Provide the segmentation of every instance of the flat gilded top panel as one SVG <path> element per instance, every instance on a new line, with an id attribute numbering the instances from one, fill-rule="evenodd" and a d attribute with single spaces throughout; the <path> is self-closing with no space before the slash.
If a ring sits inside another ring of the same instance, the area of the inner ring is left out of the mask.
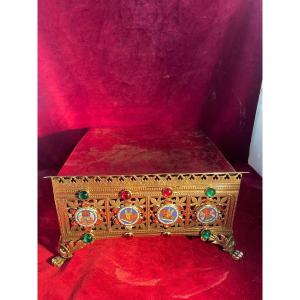
<path id="1" fill-rule="evenodd" d="M 236 172 L 223 155 L 211 141 L 201 132 L 177 131 L 164 131 L 157 129 L 147 127 L 143 128 L 139 127 L 134 129 L 102 129 L 94 128 L 90 129 L 78 143 L 60 171 L 58 176 L 95 175 L 129 175 L 148 174 L 171 173 L 199 173 L 222 172 Z"/>

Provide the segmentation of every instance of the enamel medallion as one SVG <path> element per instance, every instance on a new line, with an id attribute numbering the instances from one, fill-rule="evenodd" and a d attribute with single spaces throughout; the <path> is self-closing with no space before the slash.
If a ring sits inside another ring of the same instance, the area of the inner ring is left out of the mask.
<path id="1" fill-rule="evenodd" d="M 217 218 L 218 217 L 218 213 L 217 209 L 213 206 L 209 205 L 205 205 L 198 210 L 197 215 L 197 219 L 202 223 L 206 224 L 214 222 Z"/>
<path id="2" fill-rule="evenodd" d="M 96 223 L 97 219 L 97 212 L 95 209 L 91 208 L 79 208 L 76 212 L 75 216 L 75 220 L 80 226 L 89 227 L 87 226 L 92 226 Z"/>
<path id="3" fill-rule="evenodd" d="M 167 204 L 163 206 L 158 210 L 157 215 L 158 220 L 163 224 L 168 225 L 172 224 L 176 222 L 179 216 L 179 212 L 176 206 L 172 204 Z"/>
<path id="4" fill-rule="evenodd" d="M 135 224 L 139 219 L 139 211 L 137 207 L 135 206 L 127 206 L 120 209 L 117 216 L 119 222 L 124 225 L 127 226 L 131 226 Z"/>

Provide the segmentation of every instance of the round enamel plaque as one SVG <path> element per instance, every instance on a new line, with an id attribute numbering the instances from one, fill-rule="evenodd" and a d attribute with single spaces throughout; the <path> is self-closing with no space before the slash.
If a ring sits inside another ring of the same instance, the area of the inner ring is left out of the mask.
<path id="1" fill-rule="evenodd" d="M 197 219 L 202 223 L 206 224 L 214 222 L 217 218 L 218 216 L 218 212 L 216 208 L 210 205 L 205 205 L 198 210 L 197 215 Z"/>
<path id="2" fill-rule="evenodd" d="M 175 223 L 177 220 L 179 216 L 179 214 L 178 210 L 176 206 L 171 204 L 167 204 L 163 206 L 158 210 L 157 215 L 158 220 L 163 224 L 169 225 Z"/>
<path id="3" fill-rule="evenodd" d="M 135 224 L 139 219 L 139 211 L 137 207 L 135 206 L 128 206 L 120 209 L 117 216 L 120 223 L 127 226 L 131 226 Z"/>
<path id="4" fill-rule="evenodd" d="M 95 209 L 91 208 L 80 208 L 76 211 L 75 215 L 75 219 L 77 223 L 81 226 L 86 226 L 84 227 L 92 226 L 96 223 L 97 219 L 97 212 Z"/>

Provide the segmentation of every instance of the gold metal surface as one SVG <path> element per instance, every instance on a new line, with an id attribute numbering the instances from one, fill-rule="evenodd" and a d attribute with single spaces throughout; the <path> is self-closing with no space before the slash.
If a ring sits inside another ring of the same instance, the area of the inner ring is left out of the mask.
<path id="1" fill-rule="evenodd" d="M 232 233 L 226 234 L 219 233 L 217 234 L 213 234 L 209 237 L 208 241 L 212 242 L 214 244 L 218 245 L 222 247 L 223 251 L 227 252 L 231 255 L 233 259 L 238 260 L 242 258 L 244 254 L 240 251 L 236 249 L 235 248 L 235 241 Z"/>
<path id="2" fill-rule="evenodd" d="M 55 202 L 59 221 L 61 236 L 59 251 L 60 256 L 53 258 L 53 265 L 61 266 L 65 260 L 70 259 L 75 251 L 87 245 L 80 239 L 85 232 L 92 232 L 95 239 L 126 236 L 128 237 L 146 235 L 199 235 L 203 229 L 208 229 L 213 233 L 209 240 L 213 243 L 219 245 L 235 259 L 239 259 L 242 255 L 238 250 L 234 250 L 234 243 L 232 229 L 233 221 L 242 175 L 239 171 L 234 173 L 212 173 L 160 174 L 125 175 L 115 176 L 55 176 L 51 177 Z M 117 217 L 119 209 L 125 206 L 134 206 L 139 209 L 140 221 L 129 227 L 119 223 Z M 170 204 L 176 206 L 180 216 L 175 223 L 167 226 L 159 222 L 157 218 L 157 212 L 164 204 Z M 74 215 L 79 208 L 87 207 L 97 211 L 97 221 L 93 226 L 85 227 L 74 222 Z M 197 218 L 197 212 L 202 205 L 211 205 L 217 209 L 219 213 L 216 220 L 208 224 L 202 224 Z M 85 200 L 78 199 L 75 194 L 80 190 L 89 191 L 89 198 Z M 119 194 L 123 190 L 130 190 L 132 199 L 124 200 L 120 199 Z M 205 196 L 205 190 L 208 186 L 216 189 L 216 194 L 212 198 Z M 173 194 L 165 199 L 160 192 L 166 187 L 172 188 Z"/>

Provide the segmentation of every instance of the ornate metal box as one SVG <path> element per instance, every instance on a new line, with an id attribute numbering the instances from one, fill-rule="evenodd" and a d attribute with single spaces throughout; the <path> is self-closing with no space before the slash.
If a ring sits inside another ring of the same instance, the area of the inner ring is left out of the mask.
<path id="1" fill-rule="evenodd" d="M 90 129 L 75 148 L 57 176 L 51 176 L 55 201 L 61 233 L 59 248 L 59 255 L 53 258 L 52 263 L 59 266 L 72 256 L 74 252 L 97 239 L 122 236 L 129 237 L 151 235 L 197 235 L 204 241 L 208 241 L 219 245 L 235 259 L 241 258 L 243 253 L 235 249 L 232 228 L 242 174 L 235 171 L 215 145 L 202 132 L 172 131 L 164 131 L 147 128 L 120 130 Z"/>

